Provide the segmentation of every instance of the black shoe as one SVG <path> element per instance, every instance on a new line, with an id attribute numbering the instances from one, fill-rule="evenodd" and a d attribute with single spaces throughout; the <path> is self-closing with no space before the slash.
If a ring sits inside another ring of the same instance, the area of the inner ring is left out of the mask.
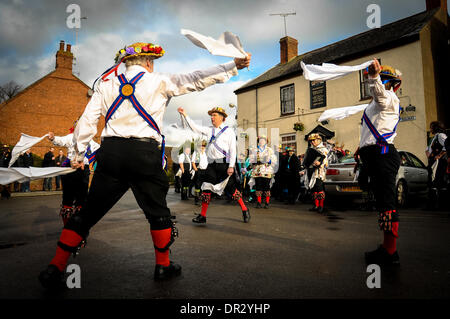
<path id="1" fill-rule="evenodd" d="M 262 208 L 260 201 L 259 203 L 258 201 L 256 207 L 257 209 Z"/>
<path id="2" fill-rule="evenodd" d="M 365 260 L 368 265 L 370 264 L 385 265 L 397 265 L 400 263 L 399 260 L 399 256 L 397 251 L 395 251 L 391 256 L 381 244 L 376 250 L 370 252 L 366 252 L 365 255 Z"/>
<path id="3" fill-rule="evenodd" d="M 64 281 L 64 274 L 54 265 L 49 265 L 45 270 L 41 272 L 38 278 L 42 286 L 46 289 L 54 291 L 58 290 L 62 290 L 66 288 L 67 287 Z"/>
<path id="4" fill-rule="evenodd" d="M 249 208 L 247 208 L 247 210 L 242 211 L 244 223 L 248 223 L 249 222 L 251 218 Z"/>
<path id="5" fill-rule="evenodd" d="M 323 214 L 324 208 L 322 206 L 318 206 L 320 207 L 317 207 L 317 212 L 321 214 L 322 212 Z"/>
<path id="6" fill-rule="evenodd" d="M 200 214 L 198 215 L 194 218 L 191 220 L 195 223 L 206 223 L 206 217 L 205 217 Z"/>
<path id="7" fill-rule="evenodd" d="M 314 206 L 313 207 L 308 210 L 310 211 L 318 211 L 318 207 Z"/>
<path id="8" fill-rule="evenodd" d="M 269 203 L 266 202 L 264 206 L 265 209 L 268 209 L 269 207 Z"/>
<path id="9" fill-rule="evenodd" d="M 168 280 L 169 279 L 180 275 L 181 273 L 181 266 L 175 263 L 171 262 L 170 261 L 170 265 L 166 267 L 158 264 L 155 266 L 154 279 L 156 281 Z"/>

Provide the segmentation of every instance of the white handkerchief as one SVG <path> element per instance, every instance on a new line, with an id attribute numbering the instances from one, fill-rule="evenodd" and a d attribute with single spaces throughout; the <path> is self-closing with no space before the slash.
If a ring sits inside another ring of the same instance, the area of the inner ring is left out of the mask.
<path id="1" fill-rule="evenodd" d="M 227 31 L 221 34 L 217 40 L 211 37 L 202 35 L 193 31 L 185 29 L 181 29 L 181 34 L 185 35 L 191 42 L 197 46 L 208 50 L 211 54 L 216 55 L 229 57 L 236 58 L 245 58 L 246 54 L 238 37 L 232 33 Z"/>
<path id="2" fill-rule="evenodd" d="M 17 159 L 21 154 L 21 153 L 25 152 L 33 146 L 38 143 L 46 137 L 49 135 L 47 134 L 41 137 L 35 137 L 27 135 L 28 134 L 21 133 L 21 137 L 19 141 L 12 150 L 10 164 L 9 162 L 9 167 L 11 167 Z"/>
<path id="3" fill-rule="evenodd" d="M 43 168 L 37 167 L 15 167 L 11 168 L 0 168 L 0 185 L 6 185 L 17 181 L 19 183 L 32 180 L 51 177 L 68 174 L 76 170 L 69 167 L 62 168 L 60 167 L 47 167 Z"/>
<path id="4" fill-rule="evenodd" d="M 349 116 L 364 110 L 369 105 L 367 104 L 362 104 L 360 105 L 344 107 L 329 109 L 325 111 L 322 113 L 317 121 L 320 122 L 330 119 L 339 120 L 346 118 Z"/>
<path id="5" fill-rule="evenodd" d="M 353 66 L 339 66 L 334 64 L 326 63 L 321 64 L 323 65 L 306 64 L 301 60 L 301 66 L 303 70 L 303 74 L 305 78 L 310 81 L 324 81 L 336 79 L 349 74 L 353 72 L 361 70 L 366 68 L 374 62 L 371 60 L 359 65 Z"/>
<path id="6" fill-rule="evenodd" d="M 209 190 L 219 195 L 220 197 L 224 191 L 230 177 L 229 175 L 225 180 L 220 183 L 216 184 L 215 185 L 210 183 L 204 182 L 201 187 L 202 190 Z"/>

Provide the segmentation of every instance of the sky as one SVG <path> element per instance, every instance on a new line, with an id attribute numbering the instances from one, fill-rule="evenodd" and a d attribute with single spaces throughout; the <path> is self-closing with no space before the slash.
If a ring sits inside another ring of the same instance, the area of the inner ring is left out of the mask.
<path id="1" fill-rule="evenodd" d="M 279 41 L 285 34 L 283 17 L 269 15 L 275 13 L 297 13 L 286 18 L 287 34 L 299 41 L 298 50 L 301 54 L 368 30 L 367 20 L 371 13 L 366 9 L 373 2 L 380 7 L 382 25 L 425 11 L 425 0 L 208 0 L 69 0 L 0 0 L 0 85 L 12 80 L 25 87 L 54 70 L 56 53 L 60 40 L 70 43 L 76 58 L 73 73 L 89 86 L 105 70 L 114 64 L 114 56 L 119 49 L 135 42 L 150 42 L 161 45 L 167 53 L 155 62 L 155 71 L 166 73 L 186 73 L 229 61 L 227 57 L 213 56 L 207 51 L 193 45 L 187 38 L 180 34 L 180 29 L 188 29 L 217 39 L 226 30 L 238 35 L 246 51 L 253 54 L 250 69 L 240 70 L 239 74 L 226 83 L 213 86 L 201 92 L 192 93 L 172 99 L 166 112 L 164 125 L 180 120 L 176 108 L 182 105 L 191 117 L 209 123 L 207 111 L 216 106 L 224 107 L 232 116 L 236 110 L 228 107 L 230 103 L 237 104 L 237 96 L 232 92 L 280 62 Z M 69 4 L 78 4 L 82 18 L 80 28 L 69 28 L 66 22 L 72 12 L 66 12 Z"/>

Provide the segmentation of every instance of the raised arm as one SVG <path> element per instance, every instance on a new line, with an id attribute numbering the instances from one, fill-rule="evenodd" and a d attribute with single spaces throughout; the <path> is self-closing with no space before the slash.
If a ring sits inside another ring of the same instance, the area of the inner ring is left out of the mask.
<path id="1" fill-rule="evenodd" d="M 69 134 L 65 136 L 55 136 L 53 132 L 49 132 L 48 135 L 48 139 L 56 146 L 64 147 L 69 148 L 73 147 L 73 134 Z"/>
<path id="2" fill-rule="evenodd" d="M 368 81 L 369 85 L 369 89 L 374 99 L 381 107 L 386 108 L 390 106 L 391 104 L 392 97 L 386 89 L 380 78 L 381 66 L 376 58 L 374 61 L 369 67 L 369 76 Z"/>
<path id="3" fill-rule="evenodd" d="M 251 54 L 249 52 L 247 58 L 243 59 L 239 59 L 237 58 L 227 63 L 218 65 L 205 69 L 185 74 L 178 74 L 168 75 L 165 80 L 166 88 L 166 93 L 169 98 L 175 96 L 181 95 L 196 91 L 201 91 L 210 86 L 219 83 L 223 83 L 229 80 L 233 76 L 238 74 L 238 70 L 249 66 L 251 58 Z"/>
<path id="4" fill-rule="evenodd" d="M 198 125 L 189 117 L 188 116 L 184 109 L 185 108 L 179 107 L 177 110 L 185 119 L 187 123 L 191 129 L 193 131 L 196 133 L 207 135 L 210 129 L 208 128 L 210 127 L 206 127 Z"/>

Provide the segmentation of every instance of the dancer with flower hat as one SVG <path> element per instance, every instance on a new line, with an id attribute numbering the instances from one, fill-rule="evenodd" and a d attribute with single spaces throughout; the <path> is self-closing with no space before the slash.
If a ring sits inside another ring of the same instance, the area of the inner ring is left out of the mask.
<path id="1" fill-rule="evenodd" d="M 154 245 L 156 261 L 154 276 L 154 280 L 164 280 L 180 275 L 181 266 L 169 260 L 169 249 L 177 234 L 173 225 L 171 213 L 166 202 L 166 197 L 169 186 L 167 176 L 163 169 L 165 157 L 164 151 L 165 139 L 160 130 L 167 105 L 172 97 L 196 91 L 200 91 L 214 84 L 226 82 L 230 77 L 238 74 L 237 70 L 250 66 L 250 56 L 244 59 L 236 58 L 230 62 L 187 74 L 173 75 L 154 72 L 154 60 L 164 55 L 164 50 L 159 46 L 149 43 L 138 42 L 126 47 L 118 52 L 115 65 L 104 72 L 98 85 L 94 87 L 94 93 L 78 123 L 74 131 L 75 155 L 71 166 L 75 168 L 84 167 L 84 155 L 88 144 L 96 134 L 98 121 L 103 114 L 105 118 L 105 126 L 102 135 L 101 147 L 96 154 L 97 163 L 86 204 L 82 209 L 71 217 L 65 226 L 58 241 L 56 253 L 48 266 L 39 276 L 40 282 L 46 288 L 53 289 L 64 288 L 63 273 L 71 253 L 75 251 L 94 225 L 114 206 L 130 187 L 139 205 L 142 209 L 150 225 L 150 232 Z M 117 69 L 123 61 L 126 66 L 126 72 L 111 79 L 106 78 L 114 72 L 117 76 Z M 135 161 L 129 162 L 131 156 Z"/>
<path id="2" fill-rule="evenodd" d="M 399 88 L 401 84 L 400 72 L 389 66 L 381 66 L 376 58 L 367 70 L 370 93 L 374 97 L 365 110 L 362 119 L 360 143 L 355 157 L 359 155 L 370 179 L 371 187 L 373 189 L 377 208 L 379 212 L 379 227 L 384 233 L 383 244 L 373 251 L 365 253 L 366 264 L 390 265 L 399 264 L 399 257 L 396 246 L 396 242 L 399 235 L 398 231 L 399 225 L 399 216 L 396 206 L 396 177 L 400 164 L 400 157 L 393 143 L 396 136 L 396 129 L 400 119 L 400 108 L 399 99 L 395 93 Z"/>

